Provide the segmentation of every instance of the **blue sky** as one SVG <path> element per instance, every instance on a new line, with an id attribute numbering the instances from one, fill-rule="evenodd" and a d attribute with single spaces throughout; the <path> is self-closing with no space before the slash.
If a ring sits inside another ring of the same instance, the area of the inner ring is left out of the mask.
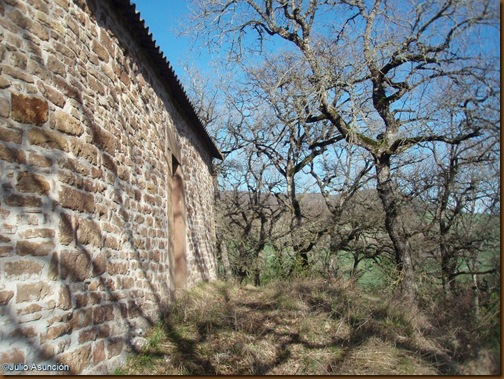
<path id="1" fill-rule="evenodd" d="M 183 81 L 185 74 L 183 66 L 185 62 L 190 62 L 201 70 L 208 62 L 208 55 L 203 55 L 191 53 L 191 43 L 190 38 L 177 36 L 177 29 L 182 21 L 187 18 L 190 13 L 187 2 L 182 0 L 131 0 L 136 6 L 141 15 L 157 43 L 173 67 L 177 76 Z"/>

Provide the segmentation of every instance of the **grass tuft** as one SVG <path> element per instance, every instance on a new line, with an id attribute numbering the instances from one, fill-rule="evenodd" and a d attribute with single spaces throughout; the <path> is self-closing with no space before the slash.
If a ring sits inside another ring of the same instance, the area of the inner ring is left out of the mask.
<path id="1" fill-rule="evenodd" d="M 196 286 L 180 297 L 172 306 L 170 316 L 154 326 L 148 334 L 144 351 L 130 357 L 124 366 L 115 370 L 114 374 L 139 375 L 266 375 L 369 375 L 456 374 L 463 371 L 454 361 L 446 346 L 454 346 L 459 337 L 455 328 L 451 337 L 437 333 L 440 329 L 425 313 L 404 308 L 400 300 L 365 292 L 353 282 L 342 280 L 298 279 L 294 281 L 276 281 L 259 288 L 251 286 L 235 286 L 219 281 Z"/>

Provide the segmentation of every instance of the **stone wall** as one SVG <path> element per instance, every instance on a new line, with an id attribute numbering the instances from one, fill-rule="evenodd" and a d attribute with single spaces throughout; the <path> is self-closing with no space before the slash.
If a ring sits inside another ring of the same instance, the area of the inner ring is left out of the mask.
<path id="1" fill-rule="evenodd" d="M 138 331 L 160 318 L 168 308 L 173 289 L 173 260 L 170 256 L 170 232 L 173 222 L 170 200 L 170 179 L 174 159 L 180 163 L 183 175 L 186 210 L 187 285 L 215 278 L 212 159 L 207 145 L 150 59 L 142 45 L 130 32 L 129 17 L 116 11 L 110 1 L 58 0 L 0 0 L 0 363 L 60 363 L 68 365 L 72 373 L 104 373 L 125 358 L 129 343 Z"/>

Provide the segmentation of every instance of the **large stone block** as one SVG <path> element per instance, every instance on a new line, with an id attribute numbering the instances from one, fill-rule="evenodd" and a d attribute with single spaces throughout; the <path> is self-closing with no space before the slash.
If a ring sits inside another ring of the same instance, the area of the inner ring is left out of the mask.
<path id="1" fill-rule="evenodd" d="M 6 142 L 10 142 L 18 144 L 21 144 L 22 140 L 22 131 L 16 128 L 10 127 L 8 128 L 0 127 L 0 140 L 2 140 Z"/>
<path id="2" fill-rule="evenodd" d="M 52 241 L 32 242 L 34 241 L 18 241 L 16 246 L 17 248 L 17 254 L 22 256 L 26 255 L 37 256 L 47 256 L 53 252 L 56 244 Z"/>
<path id="3" fill-rule="evenodd" d="M 109 359 L 120 354 L 121 354 L 122 351 L 124 346 L 124 342 L 121 338 L 117 337 L 113 337 L 115 338 L 110 338 L 108 343 L 107 350 L 107 355 L 108 359 Z"/>
<path id="4" fill-rule="evenodd" d="M 49 285 L 44 282 L 36 282 L 38 283 L 22 284 L 17 284 L 17 292 L 16 301 L 19 303 L 27 301 L 37 301 L 42 300 L 49 295 L 53 295 L 53 291 Z"/>
<path id="5" fill-rule="evenodd" d="M 86 342 L 93 341 L 96 339 L 98 333 L 98 329 L 95 327 L 91 327 L 93 328 L 85 329 L 79 332 L 79 339 L 78 337 L 79 344 L 82 344 Z"/>
<path id="6" fill-rule="evenodd" d="M 93 353 L 93 364 L 97 364 L 105 360 L 106 360 L 105 347 L 104 340 L 99 340 L 101 341 L 96 342 L 94 346 Z"/>
<path id="7" fill-rule="evenodd" d="M 48 104 L 46 100 L 12 93 L 11 96 L 11 117 L 15 120 L 22 123 L 27 124 L 41 125 L 48 121 Z"/>
<path id="8" fill-rule="evenodd" d="M 93 142 L 101 149 L 113 156 L 115 152 L 117 141 L 115 137 L 110 133 L 103 129 L 95 123 L 91 123 L 90 126 L 92 133 Z"/>
<path id="9" fill-rule="evenodd" d="M 4 265 L 4 272 L 7 277 L 11 277 L 13 276 L 18 277 L 29 276 L 33 275 L 38 276 L 40 275 L 44 266 L 41 262 L 36 261 L 32 260 L 26 260 L 22 259 L 24 260 L 19 260 L 11 262 L 6 262 Z"/>
<path id="10" fill-rule="evenodd" d="M 6 305 L 9 301 L 14 295 L 14 292 L 10 291 L 0 291 L 0 305 Z"/>
<path id="11" fill-rule="evenodd" d="M 74 250 L 64 250 L 60 252 L 60 274 L 61 278 L 67 278 L 71 280 L 78 281 L 82 281 L 89 277 L 90 271 L 90 261 L 89 253 L 84 249 L 78 249 Z"/>
<path id="12" fill-rule="evenodd" d="M 91 325 L 92 321 L 92 309 L 88 308 L 83 308 L 85 309 L 79 309 L 73 312 L 73 315 L 71 321 L 70 319 L 70 324 L 73 330 L 78 330 L 76 329 L 84 328 Z"/>
<path id="13" fill-rule="evenodd" d="M 113 306 L 110 304 L 106 305 L 104 305 L 98 306 L 93 308 L 93 322 L 95 325 L 99 325 L 107 321 L 112 321 L 114 318 Z"/>
<path id="14" fill-rule="evenodd" d="M 34 166 L 43 168 L 47 168 L 52 166 L 53 162 L 51 158 L 46 156 L 35 153 L 31 152 L 33 153 L 29 153 L 27 160 L 27 164 L 31 166 Z"/>
<path id="15" fill-rule="evenodd" d="M 8 162 L 15 163 L 23 164 L 26 162 L 25 155 L 24 151 L 21 150 L 16 148 L 6 146 L 2 144 L 0 144 L 0 160 L 3 160 Z"/>
<path id="16" fill-rule="evenodd" d="M 76 155 L 77 157 L 86 159 L 89 162 L 93 164 L 97 164 L 98 150 L 94 145 L 90 144 L 84 143 L 76 139 L 70 141 L 70 146 L 72 153 Z"/>
<path id="17" fill-rule="evenodd" d="M 107 261 L 106 256 L 103 252 L 99 252 L 94 258 L 92 263 L 93 267 L 93 273 L 96 275 L 102 275 L 107 269 Z"/>
<path id="18" fill-rule="evenodd" d="M 49 70 L 55 74 L 60 75 L 64 77 L 66 74 L 66 66 L 61 60 L 56 58 L 54 55 L 50 55 L 47 60 L 46 66 Z"/>
<path id="19" fill-rule="evenodd" d="M 18 309 L 17 314 L 20 315 L 24 315 L 31 314 L 39 312 L 43 309 L 43 307 L 37 304 L 29 304 L 31 305 Z"/>
<path id="20" fill-rule="evenodd" d="M 32 128 L 28 133 L 28 142 L 32 145 L 39 146 L 50 149 L 57 149 L 65 151 L 69 151 L 67 142 L 64 136 L 59 133 L 54 131 L 37 128 Z"/>
<path id="21" fill-rule="evenodd" d="M 25 29 L 29 28 L 31 23 L 31 19 L 24 14 L 19 10 L 17 9 L 13 9 L 7 15 L 10 20 L 23 29 Z"/>
<path id="22" fill-rule="evenodd" d="M 3 98 L 0 98 L 0 117 L 3 117 L 8 118 L 10 114 L 10 104 L 8 100 Z M 2 79 L 0 76 L 0 88 L 2 88 Z"/>
<path id="23" fill-rule="evenodd" d="M 37 81 L 37 86 L 45 98 L 55 105 L 61 108 L 63 108 L 65 104 L 66 101 L 64 97 L 60 92 L 46 84 L 41 81 Z"/>
<path id="24" fill-rule="evenodd" d="M 52 254 L 50 262 L 49 261 L 48 279 L 54 281 L 59 280 L 59 263 L 58 252 L 57 254 L 56 252 Z"/>
<path id="25" fill-rule="evenodd" d="M 57 111 L 51 119 L 51 126 L 57 130 L 67 134 L 72 135 L 78 136 L 83 135 L 84 129 L 80 122 L 70 115 L 61 111 Z"/>
<path id="26" fill-rule="evenodd" d="M 45 338 L 40 338 L 44 342 L 48 340 L 53 340 L 55 339 L 71 332 L 71 325 L 68 323 L 60 323 L 60 324 L 52 326 L 49 327 L 45 336 Z"/>
<path id="27" fill-rule="evenodd" d="M 59 225 L 59 239 L 60 243 L 64 245 L 68 245 L 73 241 L 74 235 L 74 229 L 72 225 L 71 217 L 68 215 L 64 213 L 62 213 Z"/>
<path id="28" fill-rule="evenodd" d="M 81 373 L 84 369 L 90 365 L 92 361 L 92 354 L 91 343 L 77 348 L 72 351 L 63 353 L 64 354 L 59 355 L 57 359 L 59 363 L 68 365 L 70 368 L 70 373 L 73 374 Z"/>
<path id="29" fill-rule="evenodd" d="M 37 174 L 25 172 L 19 172 L 17 178 L 17 183 L 16 188 L 19 192 L 26 193 L 34 193 L 47 195 L 50 191 L 50 187 L 49 183 L 45 180 L 43 176 Z"/>
<path id="30" fill-rule="evenodd" d="M 13 247 L 9 245 L 7 246 L 0 246 L 0 257 L 5 257 L 12 256 L 13 254 Z"/>
<path id="31" fill-rule="evenodd" d="M 40 197 L 36 196 L 11 194 L 4 199 L 4 200 L 7 205 L 15 207 L 35 207 L 40 208 L 42 204 Z"/>
<path id="32" fill-rule="evenodd" d="M 98 58 L 106 63 L 107 63 L 109 59 L 109 55 L 107 51 L 104 46 L 101 45 L 99 41 L 95 40 L 93 40 L 92 45 L 92 49 L 98 57 Z"/>
<path id="33" fill-rule="evenodd" d="M 70 188 L 70 187 L 63 186 L 59 194 L 59 201 L 63 208 L 67 208 L 78 211 L 93 213 L 95 210 L 95 204 L 93 195 Z"/>
<path id="34" fill-rule="evenodd" d="M 77 225 L 77 239 L 82 245 L 90 244 L 96 247 L 102 247 L 102 237 L 100 228 L 98 224 L 92 220 L 80 219 Z"/>
<path id="35" fill-rule="evenodd" d="M 60 289 L 59 294 L 57 306 L 61 309 L 67 310 L 72 308 L 71 294 L 70 291 L 69 287 L 67 285 L 63 285 Z"/>
<path id="36" fill-rule="evenodd" d="M 4 351 L 0 352 L 0 363 L 2 364 L 6 363 L 7 364 L 23 364 L 26 362 L 25 351 L 19 348 L 13 348 L 6 351 Z"/>
<path id="37" fill-rule="evenodd" d="M 45 228 L 40 228 L 36 229 L 28 229 L 23 231 L 19 234 L 21 238 L 25 239 L 40 238 L 54 238 L 55 236 L 55 232 L 53 229 Z"/>

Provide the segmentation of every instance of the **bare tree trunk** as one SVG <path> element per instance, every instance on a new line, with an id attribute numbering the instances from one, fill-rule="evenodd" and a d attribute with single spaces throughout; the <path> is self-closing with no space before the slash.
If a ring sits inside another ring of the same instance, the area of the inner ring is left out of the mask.
<path id="1" fill-rule="evenodd" d="M 290 163 L 287 167 L 287 171 L 288 173 L 286 177 L 287 181 L 287 187 L 288 195 L 293 211 L 294 211 L 295 223 L 293 230 L 293 237 L 294 241 L 293 246 L 296 255 L 299 259 L 302 269 L 307 269 L 309 265 L 308 255 L 309 249 L 304 247 L 305 241 L 301 240 L 302 241 L 297 240 L 296 230 L 301 230 L 303 224 L 301 207 L 299 201 L 297 197 L 294 178 L 289 172 L 293 172 L 293 169 Z"/>
<path id="2" fill-rule="evenodd" d="M 390 155 L 383 155 L 375 158 L 375 162 L 377 175 L 377 190 L 385 211 L 385 225 L 387 232 L 390 237 L 394 247 L 396 268 L 399 282 L 399 287 L 401 294 L 415 304 L 418 290 L 415 280 L 413 267 L 410 247 L 407 240 L 400 232 L 399 207 L 397 196 L 394 191 L 391 179 L 390 166 Z"/>
<path id="3" fill-rule="evenodd" d="M 441 265 L 442 275 L 443 289 L 446 295 L 450 290 L 452 294 L 456 292 L 456 277 L 455 273 L 456 269 L 456 257 L 454 257 L 452 252 L 450 248 L 442 241 L 440 245 L 441 259 Z"/>
<path id="4" fill-rule="evenodd" d="M 473 284 L 472 288 L 473 292 L 473 300 L 475 312 L 476 317 L 479 317 L 479 289 L 477 277 L 477 274 L 473 273 L 474 274 L 471 274 Z"/>
<path id="5" fill-rule="evenodd" d="M 219 234 L 217 238 L 218 252 L 219 252 L 222 263 L 223 271 L 223 276 L 225 280 L 229 280 L 231 277 L 231 265 L 230 265 L 226 242 L 223 239 L 221 234 L 219 232 Z"/>

